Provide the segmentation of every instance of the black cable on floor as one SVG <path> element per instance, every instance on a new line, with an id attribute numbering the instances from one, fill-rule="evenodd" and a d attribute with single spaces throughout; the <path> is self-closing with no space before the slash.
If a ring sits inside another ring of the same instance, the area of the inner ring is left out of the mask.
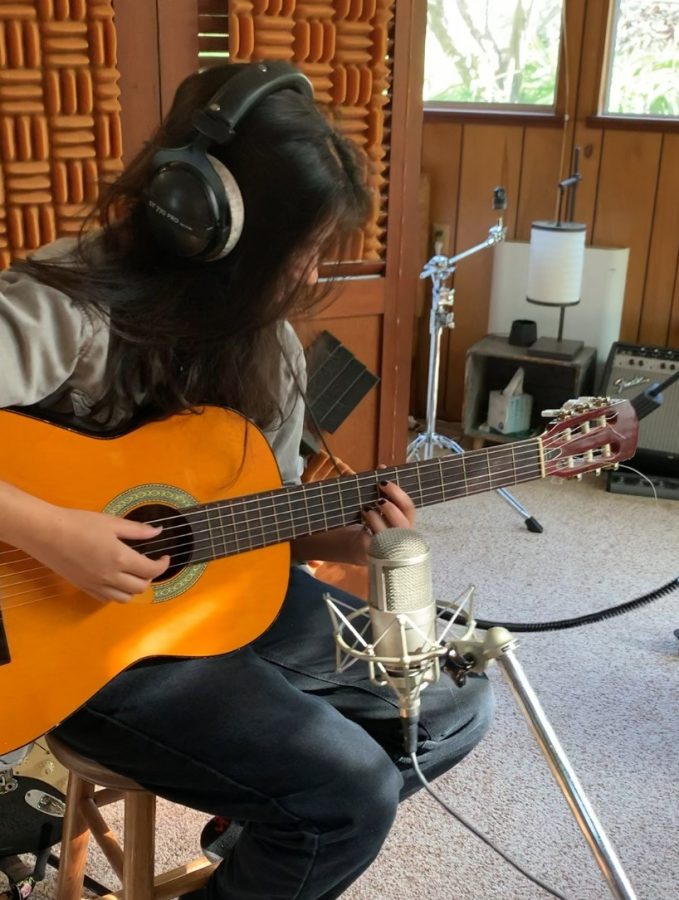
<path id="1" fill-rule="evenodd" d="M 523 623 L 497 622 L 479 619 L 475 624 L 480 629 L 485 630 L 495 627 L 503 627 L 512 632 L 543 632 L 567 629 L 595 623 L 635 610 L 666 595 L 679 588 L 679 576 L 659 588 L 653 591 L 632 600 L 592 613 L 573 618 L 537 623 Z M 468 618 L 464 611 L 445 609 L 438 614 L 443 619 L 450 619 L 455 615 L 460 624 L 464 625 L 468 624 Z"/>

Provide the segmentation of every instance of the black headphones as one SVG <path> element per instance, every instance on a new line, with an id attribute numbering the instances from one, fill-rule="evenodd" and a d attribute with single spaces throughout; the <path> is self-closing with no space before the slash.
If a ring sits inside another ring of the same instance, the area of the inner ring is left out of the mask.
<path id="1" fill-rule="evenodd" d="M 243 199 L 235 178 L 223 163 L 208 153 L 210 145 L 225 146 L 234 138 L 236 127 L 249 110 L 268 94 L 289 88 L 313 99 L 313 88 L 306 76 L 286 62 L 274 61 L 248 66 L 230 78 L 212 98 L 205 108 L 194 113 L 191 123 L 197 134 L 185 147 L 160 149 L 152 158 L 149 182 L 145 192 L 147 220 L 156 239 L 169 251 L 179 256 L 202 261 L 212 261 L 224 257 L 233 249 L 241 234 L 244 221 Z"/>

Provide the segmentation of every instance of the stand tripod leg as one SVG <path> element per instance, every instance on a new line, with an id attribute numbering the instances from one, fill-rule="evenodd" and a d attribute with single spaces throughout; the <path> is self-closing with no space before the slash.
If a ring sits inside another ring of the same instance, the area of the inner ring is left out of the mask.
<path id="1" fill-rule="evenodd" d="M 503 628 L 489 629 L 487 637 L 495 648 L 488 655 L 496 659 L 502 667 L 515 697 L 528 721 L 555 778 L 607 882 L 612 895 L 620 900 L 636 900 L 636 895 L 622 867 L 620 862 L 584 792 L 581 785 L 542 708 L 540 703 L 512 649 L 514 642 L 511 635 Z"/>

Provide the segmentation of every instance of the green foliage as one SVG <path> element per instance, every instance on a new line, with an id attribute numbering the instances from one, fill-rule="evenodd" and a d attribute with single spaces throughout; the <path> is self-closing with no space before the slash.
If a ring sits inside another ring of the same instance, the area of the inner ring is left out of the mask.
<path id="1" fill-rule="evenodd" d="M 556 86 L 556 64 L 559 54 L 562 0 L 439 0 L 428 0 L 428 28 L 424 78 L 430 86 L 424 100 L 460 103 L 554 106 Z M 679 1 L 660 3 L 655 0 L 616 0 L 615 29 L 611 36 L 613 49 L 611 71 L 604 74 L 607 89 L 604 111 L 610 114 L 679 117 Z"/>

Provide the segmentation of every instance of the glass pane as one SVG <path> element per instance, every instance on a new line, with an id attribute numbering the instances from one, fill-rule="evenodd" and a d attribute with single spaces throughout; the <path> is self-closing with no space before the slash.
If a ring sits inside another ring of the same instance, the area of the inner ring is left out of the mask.
<path id="1" fill-rule="evenodd" d="M 604 112 L 610 114 L 665 116 L 679 116 L 679 0 L 617 0 L 611 43 L 612 48 Z"/>
<path id="2" fill-rule="evenodd" d="M 428 22 L 425 52 L 425 73 L 424 102 L 520 105 L 554 107 L 561 26 L 562 0 L 428 0 Z"/>

